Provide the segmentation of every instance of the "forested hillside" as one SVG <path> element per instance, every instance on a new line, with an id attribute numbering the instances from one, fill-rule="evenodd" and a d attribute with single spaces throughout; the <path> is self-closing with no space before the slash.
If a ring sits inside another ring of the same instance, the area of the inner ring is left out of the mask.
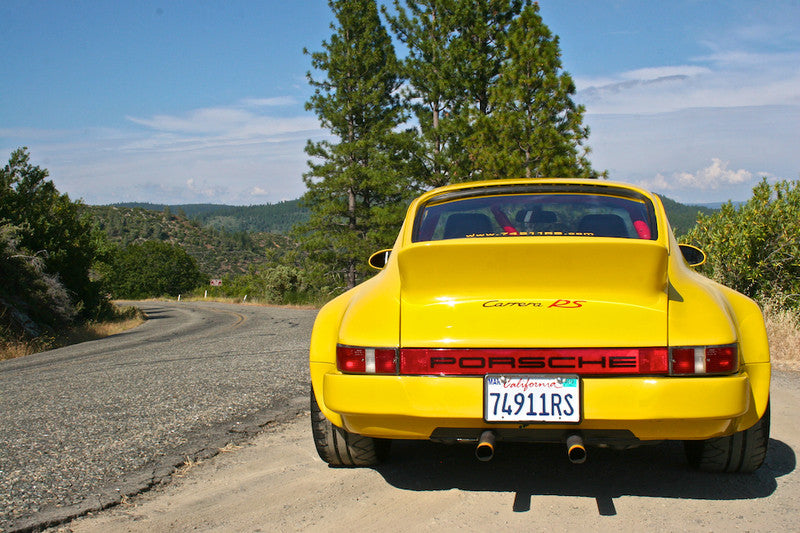
<path id="1" fill-rule="evenodd" d="M 142 203 L 126 203 L 112 204 L 117 207 L 136 207 L 154 211 L 163 211 L 167 209 L 170 213 L 183 215 L 190 220 L 195 220 L 206 226 L 230 233 L 246 231 L 247 232 L 287 233 L 295 223 L 307 221 L 308 217 L 308 210 L 301 206 L 299 200 L 292 200 L 273 204 L 242 206 L 237 206 L 213 204 L 191 204 L 173 205 Z"/>
<path id="2" fill-rule="evenodd" d="M 110 241 L 123 246 L 153 240 L 180 245 L 186 252 L 197 260 L 201 271 L 211 277 L 220 277 L 226 274 L 236 274 L 245 272 L 249 265 L 266 261 L 268 251 L 279 256 L 288 245 L 288 239 L 284 234 L 242 231 L 231 233 L 204 226 L 198 221 L 189 219 L 170 208 L 158 211 L 136 207 L 85 206 L 95 221 L 96 227 L 107 234 Z"/>
<path id="3" fill-rule="evenodd" d="M 300 205 L 300 200 L 292 200 L 274 204 L 243 206 L 237 206 L 214 204 L 185 204 L 171 205 L 134 202 L 114 204 L 110 207 L 127 208 L 141 208 L 146 210 L 179 215 L 206 226 L 231 234 L 246 232 L 288 233 L 293 225 L 308 221 L 309 211 Z M 698 214 L 709 215 L 718 210 L 709 207 L 682 204 L 661 195 L 662 201 L 673 229 L 677 236 L 685 234 L 695 225 Z"/>
<path id="4" fill-rule="evenodd" d="M 678 237 L 685 234 L 694 227 L 700 214 L 707 216 L 713 214 L 716 210 L 708 207 L 682 204 L 663 196 L 660 196 L 674 233 Z"/>

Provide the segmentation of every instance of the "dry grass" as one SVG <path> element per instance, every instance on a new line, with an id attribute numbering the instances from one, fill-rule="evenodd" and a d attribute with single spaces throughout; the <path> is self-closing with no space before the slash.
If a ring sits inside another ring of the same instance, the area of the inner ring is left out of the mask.
<path id="1" fill-rule="evenodd" d="M 764 305 L 764 313 L 770 347 L 771 357 L 773 368 L 781 370 L 787 370 L 800 371 L 800 316 L 797 312 L 793 312 L 774 304 L 768 303 Z"/>
<path id="2" fill-rule="evenodd" d="M 177 477 L 184 477 L 193 469 L 203 463 L 203 461 L 198 459 L 198 460 L 193 459 L 187 456 L 184 461 L 176 470 L 174 474 Z"/>
<path id="3" fill-rule="evenodd" d="M 120 309 L 119 319 L 102 322 L 93 322 L 73 328 L 56 337 L 44 337 L 26 341 L 10 341 L 0 342 L 0 360 L 10 359 L 65 346 L 106 337 L 134 328 L 144 322 L 146 318 L 138 309 L 130 308 Z"/>
<path id="4" fill-rule="evenodd" d="M 191 295 L 190 296 L 182 297 L 180 301 L 189 302 L 213 302 L 264 307 L 277 307 L 293 309 L 320 309 L 328 300 L 322 301 L 318 304 L 308 303 L 310 304 L 277 304 L 255 298 L 248 297 L 244 302 L 242 298 L 224 297 L 207 297 Z"/>

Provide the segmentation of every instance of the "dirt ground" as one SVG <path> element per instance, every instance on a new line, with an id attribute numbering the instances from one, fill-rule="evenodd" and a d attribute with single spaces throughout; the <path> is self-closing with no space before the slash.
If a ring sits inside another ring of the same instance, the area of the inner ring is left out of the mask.
<path id="1" fill-rule="evenodd" d="M 798 374 L 780 374 L 772 382 L 773 415 L 770 448 L 765 465 L 753 475 L 719 475 L 696 472 L 687 467 L 680 444 L 669 443 L 623 451 L 589 449 L 588 461 L 582 465 L 569 464 L 562 446 L 500 445 L 494 460 L 485 464 L 475 460 L 471 446 L 448 446 L 422 442 L 395 442 L 390 462 L 376 469 L 331 469 L 318 458 L 314 448 L 307 415 L 262 433 L 248 446 L 227 449 L 207 462 L 189 466 L 176 473 L 170 483 L 126 501 L 118 507 L 62 525 L 58 530 L 75 532 L 232 531 L 416 531 L 421 529 L 474 531 L 499 530 L 567 531 L 581 528 L 597 531 L 800 531 L 800 477 L 796 470 L 796 455 L 800 442 L 800 425 L 795 421 L 800 403 Z"/>

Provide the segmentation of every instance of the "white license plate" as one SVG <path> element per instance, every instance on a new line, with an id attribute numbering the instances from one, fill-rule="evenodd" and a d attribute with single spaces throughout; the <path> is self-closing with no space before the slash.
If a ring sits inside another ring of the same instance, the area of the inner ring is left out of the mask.
<path id="1" fill-rule="evenodd" d="M 487 375 L 484 379 L 484 420 L 490 422 L 580 422 L 581 414 L 580 382 L 578 376 L 519 376 Z"/>

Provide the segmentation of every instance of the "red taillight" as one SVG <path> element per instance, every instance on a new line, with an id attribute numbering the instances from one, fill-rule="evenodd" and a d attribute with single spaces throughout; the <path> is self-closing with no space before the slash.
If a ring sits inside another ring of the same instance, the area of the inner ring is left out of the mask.
<path id="1" fill-rule="evenodd" d="M 680 347 L 671 348 L 671 375 L 731 374 L 738 371 L 738 350 L 736 345 L 720 346 Z"/>
<path id="2" fill-rule="evenodd" d="M 374 348 L 345 346 L 339 345 L 336 352 L 337 360 L 337 367 L 340 371 L 349 373 L 392 374 L 397 373 L 397 351 L 393 348 Z"/>
<path id="3" fill-rule="evenodd" d="M 671 373 L 675 375 L 690 374 L 695 374 L 695 348 L 671 348 L 672 360 Z"/>
<path id="4" fill-rule="evenodd" d="M 738 351 L 736 346 L 722 346 L 718 347 L 708 347 L 706 350 L 706 373 L 733 373 L 738 371 Z"/>

